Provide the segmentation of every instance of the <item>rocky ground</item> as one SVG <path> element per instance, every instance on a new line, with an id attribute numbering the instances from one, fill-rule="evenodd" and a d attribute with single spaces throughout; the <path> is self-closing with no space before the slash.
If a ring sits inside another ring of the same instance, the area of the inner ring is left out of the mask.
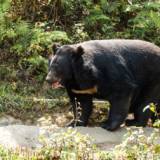
<path id="1" fill-rule="evenodd" d="M 28 122 L 25 123 L 19 119 L 16 119 L 11 116 L 7 115 L 3 115 L 0 119 L 0 144 L 8 148 L 25 147 L 34 148 L 41 147 L 41 143 L 39 141 L 39 137 L 42 136 L 49 138 L 53 133 L 57 133 L 63 131 L 64 131 L 68 128 L 61 127 L 58 127 L 58 125 L 50 123 L 49 118 L 41 117 L 35 126 L 35 124 L 27 124 Z M 105 150 L 109 150 L 113 149 L 114 146 L 121 143 L 123 139 L 123 135 L 127 132 L 127 129 L 124 127 L 114 132 L 110 132 L 103 129 L 99 127 L 76 127 L 75 129 L 79 132 L 86 135 L 87 134 L 94 139 L 94 143 L 98 145 L 101 149 Z M 150 135 L 153 130 L 153 128 L 145 128 L 144 131 L 146 135 Z"/>
<path id="2" fill-rule="evenodd" d="M 40 127 L 36 126 L 20 125 L 7 125 L 9 126 L 4 126 L 0 127 L 0 144 L 8 148 L 25 147 L 34 148 L 41 147 L 41 143 L 39 141 L 39 137 L 42 136 L 48 138 L 54 133 L 64 131 L 68 128 L 61 128 L 54 126 L 48 126 Z M 76 127 L 75 129 L 82 134 L 87 135 L 88 135 L 93 138 L 95 144 L 97 144 L 101 149 L 108 150 L 112 149 L 114 146 L 121 143 L 123 139 L 123 135 L 127 132 L 126 128 L 122 128 L 114 132 L 110 132 L 103 129 L 99 127 Z M 144 128 L 145 134 L 150 135 L 153 129 L 151 128 Z"/>

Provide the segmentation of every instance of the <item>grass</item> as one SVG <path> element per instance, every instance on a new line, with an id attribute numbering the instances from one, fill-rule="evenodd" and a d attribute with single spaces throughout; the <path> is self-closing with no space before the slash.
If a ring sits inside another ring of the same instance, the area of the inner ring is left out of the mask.
<path id="1" fill-rule="evenodd" d="M 41 106 L 42 108 L 51 109 L 58 106 L 65 105 L 68 103 L 67 96 L 66 98 L 64 90 L 58 90 L 60 91 L 54 90 L 54 91 L 50 89 L 46 90 L 39 89 L 39 90 L 36 88 L 42 88 L 38 86 L 36 86 L 23 84 L 18 84 L 14 82 L 10 83 L 2 83 L 1 81 L 0 86 L 0 112 L 5 112 L 11 109 L 14 110 L 26 110 L 31 109 L 31 110 L 36 106 Z"/>
<path id="2" fill-rule="evenodd" d="M 0 113 L 3 113 L 8 114 L 25 122 L 28 119 L 32 121 L 32 122 L 36 121 L 41 117 L 45 117 L 47 116 L 54 121 L 54 117 L 58 116 L 65 116 L 64 121 L 63 123 L 59 123 L 61 127 L 66 121 L 69 121 L 72 117 L 69 111 L 70 106 L 68 97 L 64 89 L 53 90 L 46 84 L 34 84 L 36 85 L 23 83 L 21 81 L 15 82 L 17 81 L 9 82 L 0 81 Z M 107 102 L 105 103 L 100 103 L 100 104 L 96 102 L 94 106 L 93 113 L 90 119 L 90 125 L 94 124 L 95 125 L 99 125 L 100 122 L 106 119 L 109 104 Z M 55 116 L 56 112 L 58 114 Z"/>
<path id="3" fill-rule="evenodd" d="M 54 122 L 55 124 L 55 119 L 59 116 L 64 116 L 65 113 L 67 113 L 68 108 L 69 104 L 69 101 L 64 90 L 65 89 L 57 90 L 53 90 L 48 87 L 44 89 L 45 85 L 41 87 L 39 86 L 42 84 L 35 85 L 25 84 L 13 82 L 9 83 L 10 82 L 0 82 L 0 116 L 9 115 L 17 119 L 19 119 L 26 124 L 38 124 L 40 125 L 44 123 L 37 120 L 43 119 L 44 122 L 49 124 Z M 62 123 L 58 123 L 60 126 L 64 126 L 65 121 L 70 120 L 65 117 L 65 119 Z M 50 121 L 46 120 L 49 119 Z M 60 119 L 57 120 L 60 121 Z"/>

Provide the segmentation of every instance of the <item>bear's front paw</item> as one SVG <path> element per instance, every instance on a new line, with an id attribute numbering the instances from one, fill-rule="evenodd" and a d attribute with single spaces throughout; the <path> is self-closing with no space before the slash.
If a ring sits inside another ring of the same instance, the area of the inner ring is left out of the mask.
<path id="1" fill-rule="evenodd" d="M 101 127 L 107 130 L 112 131 L 113 131 L 119 128 L 120 126 L 119 122 L 114 121 L 112 122 L 106 121 L 102 123 Z"/>
<path id="2" fill-rule="evenodd" d="M 137 122 L 133 119 L 134 120 L 128 119 L 125 121 L 125 125 L 128 126 L 136 126 L 137 124 Z"/>
<path id="3" fill-rule="evenodd" d="M 70 121 L 67 125 L 66 123 L 66 127 L 75 127 L 75 121 L 74 120 Z"/>
<path id="4" fill-rule="evenodd" d="M 78 120 L 78 121 L 73 120 L 67 124 L 66 127 L 71 127 L 82 126 L 86 126 L 86 123 L 82 121 Z"/>
<path id="5" fill-rule="evenodd" d="M 141 127 L 139 126 L 144 127 L 148 124 L 145 122 L 139 122 L 135 120 L 136 119 L 130 120 L 129 119 L 125 121 L 126 126 L 132 126 Z"/>

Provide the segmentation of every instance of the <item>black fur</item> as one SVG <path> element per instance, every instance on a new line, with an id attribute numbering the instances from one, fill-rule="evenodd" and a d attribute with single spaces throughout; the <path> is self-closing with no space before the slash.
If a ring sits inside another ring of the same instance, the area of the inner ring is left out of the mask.
<path id="1" fill-rule="evenodd" d="M 82 109 L 82 114 L 80 118 L 81 122 L 77 125 L 87 126 L 88 119 L 92 111 L 92 100 L 94 97 L 108 100 L 111 104 L 108 120 L 104 123 L 102 127 L 108 130 L 115 130 L 124 122 L 128 113 L 130 112 L 134 113 L 135 119 L 131 121 L 127 121 L 128 126 L 129 125 L 145 126 L 148 120 L 151 116 L 151 112 L 148 110 L 143 113 L 143 108 L 147 105 L 152 102 L 158 103 L 160 98 L 160 48 L 153 44 L 148 42 L 137 40 L 95 40 L 73 45 L 66 45 L 61 47 L 57 50 L 56 54 L 52 59 L 47 79 L 50 83 L 59 79 L 66 89 L 74 107 L 74 98 L 76 97 L 80 102 Z M 72 93 L 72 89 L 87 89 L 96 85 L 98 88 L 98 93 L 93 95 L 80 95 Z"/>

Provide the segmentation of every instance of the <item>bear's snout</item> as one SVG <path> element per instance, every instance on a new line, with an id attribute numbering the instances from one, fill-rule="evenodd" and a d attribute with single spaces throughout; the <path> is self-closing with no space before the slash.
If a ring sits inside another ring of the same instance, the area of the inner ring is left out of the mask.
<path id="1" fill-rule="evenodd" d="M 50 76 L 47 75 L 45 80 L 49 83 L 51 84 L 52 82 L 52 78 L 51 80 Z"/>
<path id="2" fill-rule="evenodd" d="M 46 77 L 46 81 L 50 84 L 53 82 L 53 75 L 51 71 L 50 70 Z"/>

